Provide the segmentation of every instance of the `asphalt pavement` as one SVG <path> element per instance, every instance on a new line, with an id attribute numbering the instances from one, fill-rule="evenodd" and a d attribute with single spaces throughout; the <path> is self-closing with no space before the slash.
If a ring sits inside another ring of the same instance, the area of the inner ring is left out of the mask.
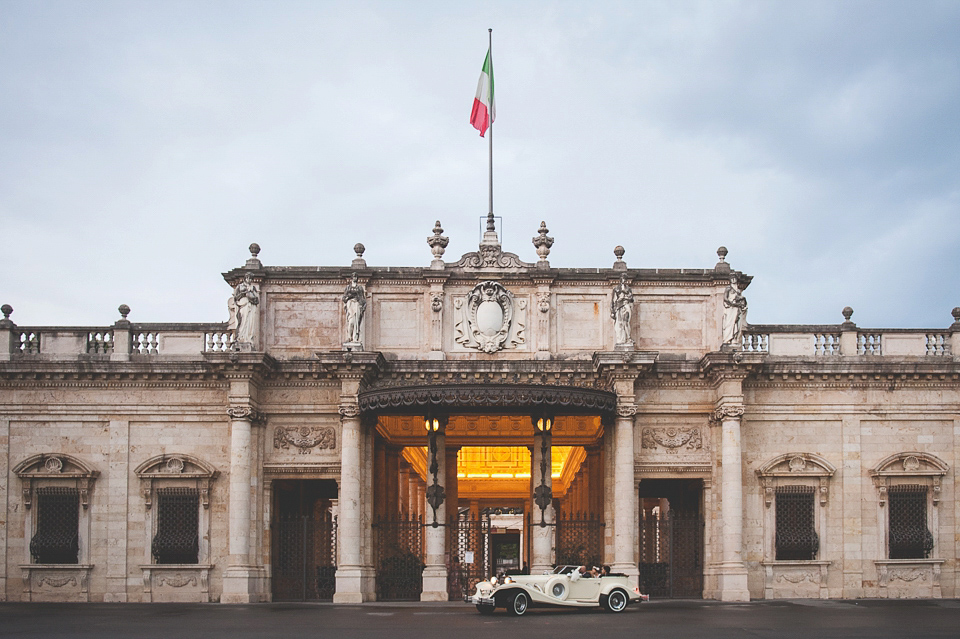
<path id="1" fill-rule="evenodd" d="M 480 615 L 472 606 L 461 603 L 375 603 L 348 605 L 324 603 L 236 605 L 210 604 L 85 604 L 0 603 L 0 637 L 33 638 L 135 638 L 140 639 L 281 637 L 347 639 L 498 639 L 550 639 L 568 637 L 605 639 L 630 638 L 737 639 L 746 638 L 807 639 L 832 638 L 911 639 L 960 637 L 960 600 L 860 600 L 838 601 L 795 600 L 765 601 L 736 604 L 694 600 L 655 601 L 633 606 L 618 615 L 597 610 L 557 609 L 533 609 L 519 619 L 498 610 L 494 615 Z"/>

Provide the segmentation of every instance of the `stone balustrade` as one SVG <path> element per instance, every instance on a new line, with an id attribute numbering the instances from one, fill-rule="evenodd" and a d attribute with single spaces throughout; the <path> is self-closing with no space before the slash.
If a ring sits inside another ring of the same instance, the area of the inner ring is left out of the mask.
<path id="1" fill-rule="evenodd" d="M 126 326 L 98 327 L 6 327 L 10 339 L 6 358 L 2 357 L 4 348 L 0 345 L 0 359 L 35 357 L 43 359 L 69 359 L 92 356 L 115 356 L 123 345 L 128 345 L 127 355 L 134 359 L 149 358 L 199 359 L 206 352 L 223 352 L 231 350 L 234 344 L 233 331 L 227 329 L 225 323 L 207 324 L 130 324 Z"/>
<path id="2" fill-rule="evenodd" d="M 960 354 L 960 332 L 954 332 L 949 329 L 866 329 L 850 328 L 839 325 L 786 326 L 782 325 L 752 325 L 743 333 L 741 348 L 742 352 L 757 353 L 766 353 L 772 356 L 827 358 L 845 356 L 884 357 L 896 358 L 907 357 L 952 357 L 954 353 Z"/>

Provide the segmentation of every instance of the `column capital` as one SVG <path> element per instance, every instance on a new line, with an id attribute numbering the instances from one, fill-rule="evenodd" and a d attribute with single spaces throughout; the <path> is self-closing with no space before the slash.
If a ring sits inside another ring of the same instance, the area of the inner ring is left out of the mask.
<path id="1" fill-rule="evenodd" d="M 265 421 L 266 417 L 263 413 L 248 405 L 239 405 L 235 406 L 230 406 L 225 413 L 233 420 L 246 420 L 252 423 L 261 423 Z"/>
<path id="2" fill-rule="evenodd" d="M 354 402 L 350 403 L 341 403 L 338 407 L 338 411 L 341 416 L 347 418 L 355 418 L 360 417 L 360 412 L 359 405 Z"/>
<path id="3" fill-rule="evenodd" d="M 629 402 L 622 402 L 618 401 L 617 410 L 617 416 L 620 418 L 630 418 L 636 415 L 638 407 L 635 403 Z"/>
<path id="4" fill-rule="evenodd" d="M 744 406 L 739 404 L 726 404 L 716 407 L 711 416 L 713 421 L 720 422 L 726 419 L 738 419 L 744 415 Z"/>

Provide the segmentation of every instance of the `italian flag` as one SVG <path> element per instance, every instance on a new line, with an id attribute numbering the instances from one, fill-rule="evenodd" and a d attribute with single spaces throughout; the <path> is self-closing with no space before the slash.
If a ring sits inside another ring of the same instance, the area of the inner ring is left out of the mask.
<path id="1" fill-rule="evenodd" d="M 470 119 L 471 125 L 479 131 L 481 138 L 495 119 L 494 84 L 493 70 L 491 53 L 488 49 L 479 80 L 476 96 L 473 105 Z"/>

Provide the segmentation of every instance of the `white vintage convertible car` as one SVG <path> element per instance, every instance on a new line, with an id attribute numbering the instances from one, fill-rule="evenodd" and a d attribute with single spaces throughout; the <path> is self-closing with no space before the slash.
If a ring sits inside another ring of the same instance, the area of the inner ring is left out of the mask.
<path id="1" fill-rule="evenodd" d="M 497 608 L 505 608 L 510 615 L 522 616 L 530 607 L 542 606 L 591 607 L 600 606 L 611 612 L 622 612 L 631 603 L 649 600 L 649 596 L 640 593 L 638 588 L 631 587 L 625 575 L 613 575 L 601 577 L 578 577 L 574 574 L 580 567 L 566 565 L 555 568 L 553 572 L 541 575 L 520 575 L 508 576 L 499 581 L 496 577 L 478 583 L 476 593 L 466 599 L 474 604 L 481 614 L 490 614 Z"/>

